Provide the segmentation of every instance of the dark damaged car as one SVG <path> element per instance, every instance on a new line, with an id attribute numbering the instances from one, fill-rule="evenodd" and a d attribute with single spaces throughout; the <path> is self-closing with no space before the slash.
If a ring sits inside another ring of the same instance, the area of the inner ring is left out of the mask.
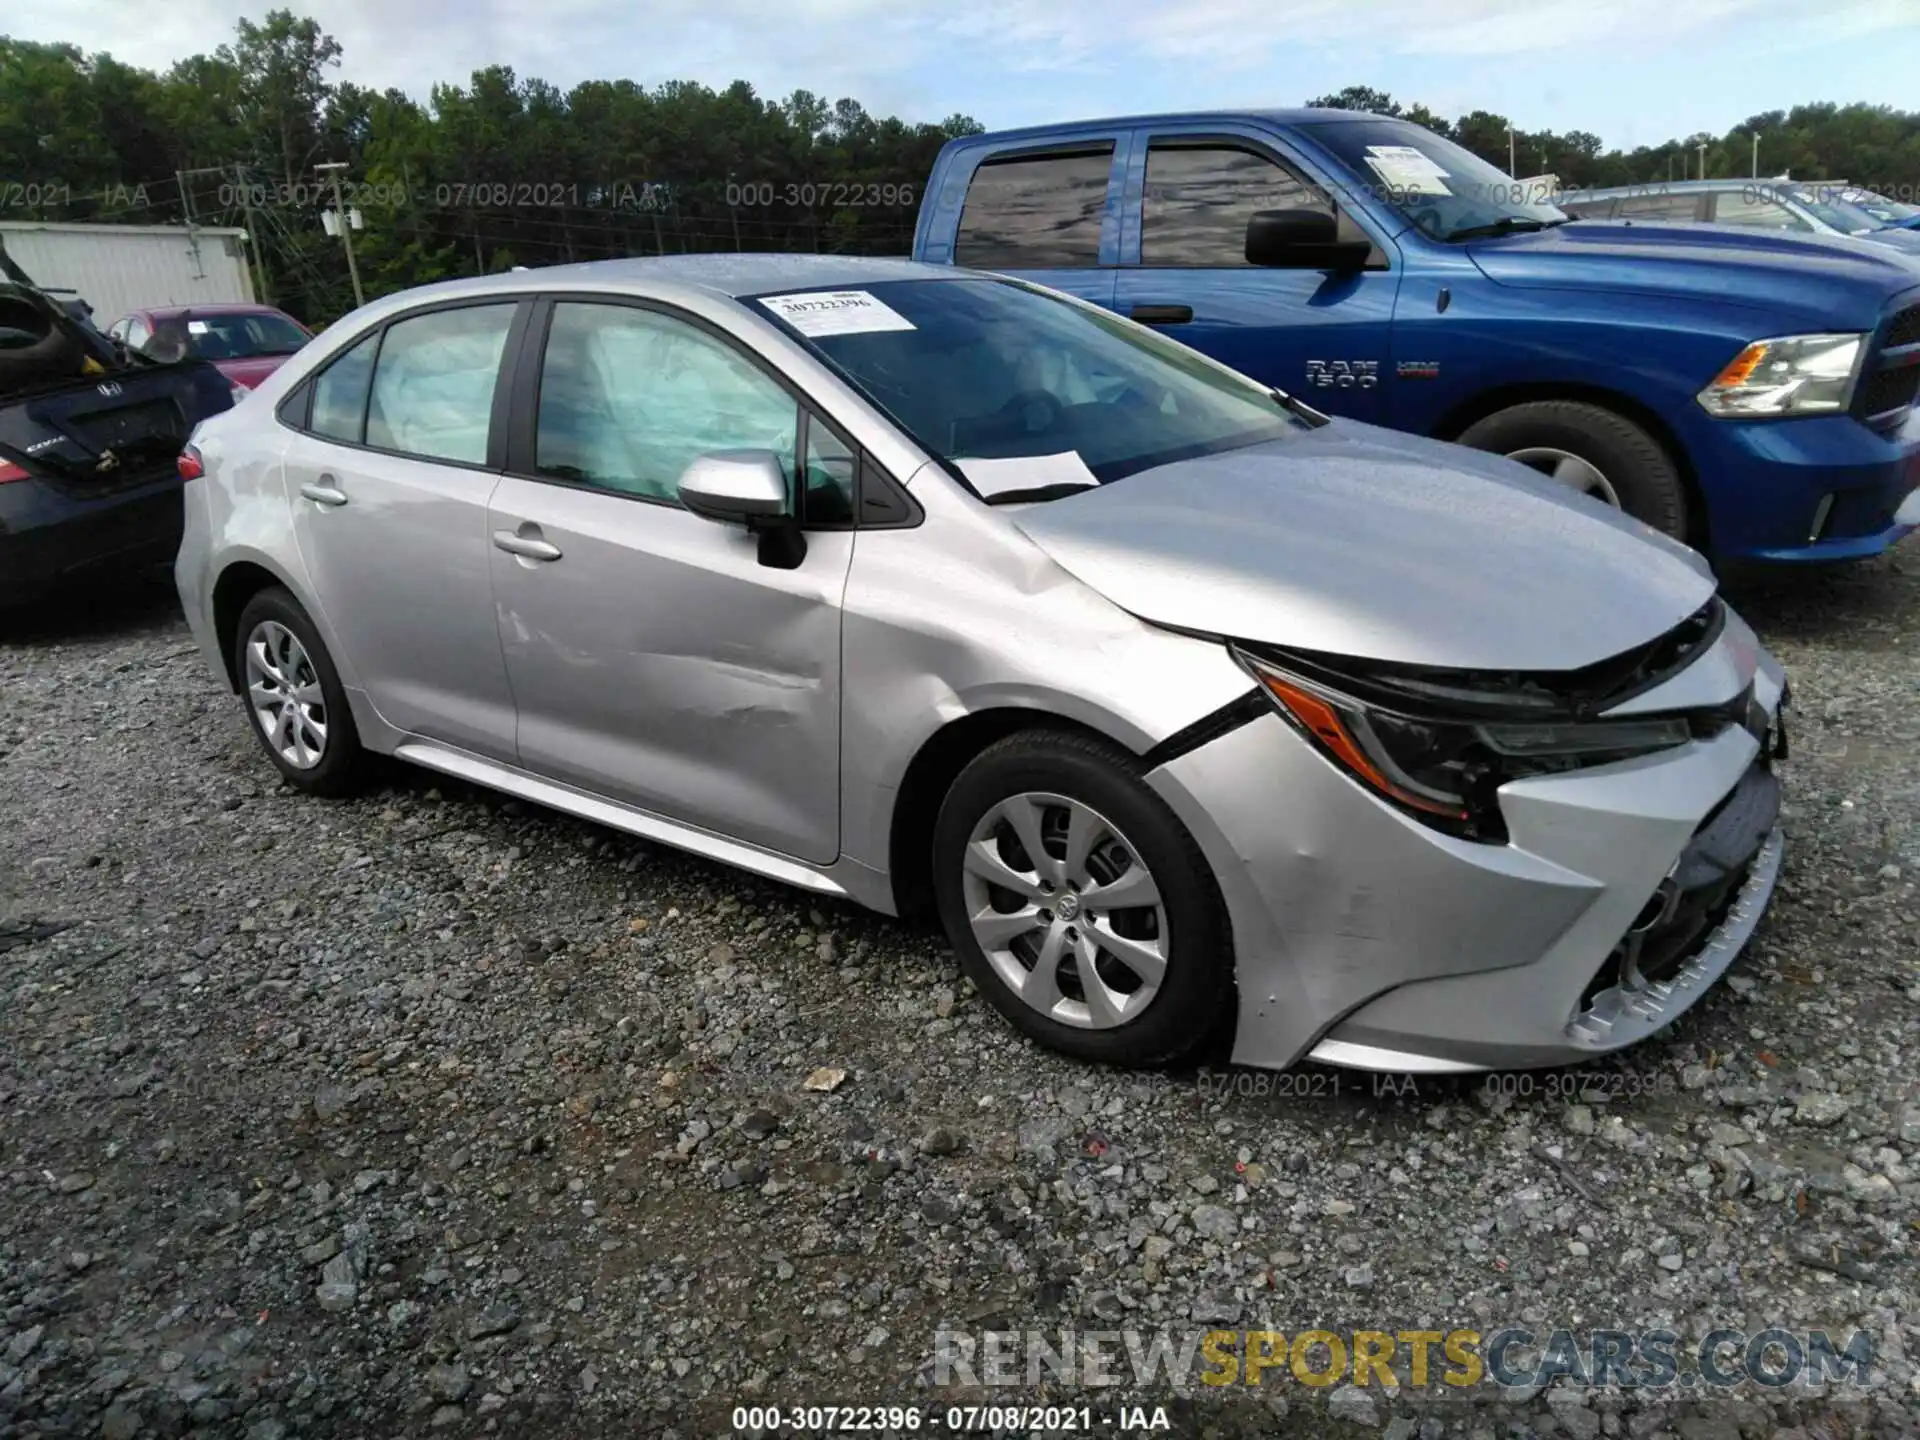
<path id="1" fill-rule="evenodd" d="M 195 423 L 233 404 L 233 386 L 213 364 L 195 358 L 164 365 L 128 350 L 49 296 L 0 250 L 0 607 L 19 605 L 62 586 L 116 579 L 170 561 L 179 547 L 183 519 L 180 454 Z"/>

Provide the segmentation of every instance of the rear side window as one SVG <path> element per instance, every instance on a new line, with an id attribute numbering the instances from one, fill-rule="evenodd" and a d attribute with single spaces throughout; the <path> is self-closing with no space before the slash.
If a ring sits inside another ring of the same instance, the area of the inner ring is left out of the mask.
<path id="1" fill-rule="evenodd" d="M 955 248 L 956 264 L 988 269 L 1088 268 L 1099 264 L 1100 231 L 1113 155 L 1111 141 L 1096 150 L 987 162 L 976 171 L 964 202 Z"/>
<path id="2" fill-rule="evenodd" d="M 1257 211 L 1271 209 L 1314 209 L 1331 213 L 1331 203 L 1303 177 L 1260 154 L 1236 146 L 1154 145 L 1149 149 L 1142 219 L 1142 265 L 1173 267 L 1244 267 L 1248 219 Z"/>
<path id="3" fill-rule="evenodd" d="M 377 333 L 366 337 L 328 365 L 313 381 L 313 404 L 307 430 L 320 437 L 357 444 L 362 441 L 368 391 L 378 339 Z"/>
<path id="4" fill-rule="evenodd" d="M 1656 219 L 1676 221 L 1693 221 L 1701 218 L 1703 195 L 1696 193 L 1671 193 L 1652 192 L 1623 197 L 1611 218 L 1618 219 Z"/>
<path id="5" fill-rule="evenodd" d="M 516 310 L 515 301 L 431 312 L 401 320 L 387 327 L 375 367 L 366 420 L 366 444 L 423 458 L 474 464 L 485 464 L 496 383 L 504 344 Z"/>

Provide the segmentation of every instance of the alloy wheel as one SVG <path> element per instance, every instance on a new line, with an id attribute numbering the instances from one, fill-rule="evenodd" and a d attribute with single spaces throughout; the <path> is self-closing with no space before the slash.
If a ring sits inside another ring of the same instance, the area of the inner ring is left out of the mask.
<path id="1" fill-rule="evenodd" d="M 325 756 L 328 729 L 327 706 L 318 675 L 303 645 L 289 628 L 277 621 L 265 620 L 257 624 L 247 639 L 245 664 L 248 704 L 270 748 L 288 765 L 301 770 L 313 769 Z"/>
<path id="2" fill-rule="evenodd" d="M 1585 458 L 1555 447 L 1533 446 L 1509 452 L 1508 458 L 1518 461 L 1551 480 L 1568 488 L 1594 497 L 1617 509 L 1623 508 L 1617 490 L 1602 470 Z"/>
<path id="3" fill-rule="evenodd" d="M 1169 932 L 1166 909 L 1159 888 L 1138 851 L 1111 821 L 1081 802 L 1057 794 L 1027 792 L 999 801 L 976 824 L 964 852 L 962 887 L 971 932 L 998 976 L 1026 1005 L 1055 1021 L 1080 1028 L 1109 1029 L 1137 1019 L 1155 999 L 1167 972 Z"/>

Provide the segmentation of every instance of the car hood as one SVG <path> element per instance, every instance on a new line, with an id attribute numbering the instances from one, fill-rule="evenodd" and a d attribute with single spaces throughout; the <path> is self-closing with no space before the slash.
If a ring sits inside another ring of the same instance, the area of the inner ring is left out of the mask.
<path id="1" fill-rule="evenodd" d="M 1855 325 L 1864 330 L 1876 324 L 1889 297 L 1920 284 L 1920 266 L 1898 247 L 1864 238 L 1802 235 L 1707 225 L 1577 221 L 1550 229 L 1469 243 L 1468 255 L 1487 278 L 1500 286 L 1715 298 L 1764 309 L 1816 316 L 1824 326 Z"/>
<path id="2" fill-rule="evenodd" d="M 1353 422 L 1336 421 L 1304 434 L 1259 446 L 1158 467 L 1065 498 L 1008 509 L 1014 523 L 1064 569 L 1123 608 L 1151 622 L 1210 634 L 1360 658 L 1444 667 L 1553 671 L 1580 668 L 1659 637 L 1708 602 L 1716 585 L 1699 555 L 1599 503 L 1567 492 L 1513 461 Z"/>

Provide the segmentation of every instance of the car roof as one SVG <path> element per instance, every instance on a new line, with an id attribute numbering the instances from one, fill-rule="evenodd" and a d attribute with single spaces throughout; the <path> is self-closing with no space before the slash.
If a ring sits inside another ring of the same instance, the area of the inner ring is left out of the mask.
<path id="1" fill-rule="evenodd" d="M 128 312 L 155 317 L 175 317 L 187 315 L 236 314 L 285 314 L 276 307 L 254 302 L 211 302 L 159 307 L 150 307 Z"/>
<path id="2" fill-rule="evenodd" d="M 1564 193 L 1571 199 L 1585 199 L 1672 193 L 1697 193 L 1752 189 L 1780 190 L 1791 193 L 1807 187 L 1837 183 L 1813 181 L 1793 181 L 1765 178 L 1711 178 L 1703 180 L 1645 181 L 1618 186 L 1592 188 L 1569 186 Z"/>
<path id="3" fill-rule="evenodd" d="M 924 264 L 903 258 L 761 253 L 717 253 L 615 259 L 527 269 L 415 287 L 374 303 L 382 309 L 479 294 L 513 294 L 556 289 L 589 289 L 670 298 L 675 292 L 697 291 L 736 299 L 786 289 L 843 288 L 908 279 L 950 281 L 979 273 L 949 266 Z"/>

